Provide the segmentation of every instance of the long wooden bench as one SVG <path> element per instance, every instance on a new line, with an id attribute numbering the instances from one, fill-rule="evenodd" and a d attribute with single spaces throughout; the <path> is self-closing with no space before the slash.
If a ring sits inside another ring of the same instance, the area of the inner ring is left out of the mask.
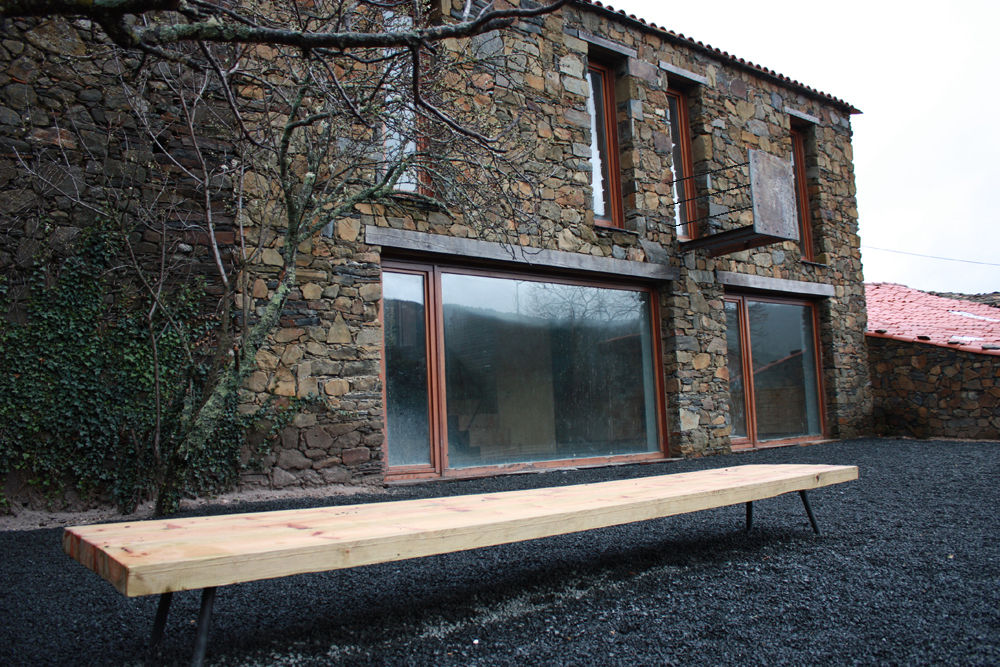
<path id="1" fill-rule="evenodd" d="M 736 504 L 746 503 L 747 530 L 752 527 L 752 502 L 798 490 L 815 533 L 819 531 L 805 491 L 858 478 L 855 466 L 809 465 L 746 465 L 709 470 L 542 489 L 292 510 L 67 527 L 62 538 L 65 552 L 113 584 L 124 596 L 161 595 L 153 629 L 151 648 L 161 640 L 173 591 L 203 589 L 193 664 L 200 665 L 204 657 L 216 586 L 427 556 L 576 532 Z"/>

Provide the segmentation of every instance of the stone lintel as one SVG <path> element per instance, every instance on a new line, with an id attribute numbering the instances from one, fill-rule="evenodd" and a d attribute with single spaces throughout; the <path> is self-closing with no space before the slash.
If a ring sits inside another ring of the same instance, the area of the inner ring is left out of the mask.
<path id="1" fill-rule="evenodd" d="M 783 111 L 790 116 L 799 120 L 815 125 L 821 125 L 821 120 L 817 117 L 812 115 L 786 106 Z"/>
<path id="2" fill-rule="evenodd" d="M 514 266 L 563 270 L 608 276 L 656 281 L 670 281 L 678 278 L 678 270 L 672 267 L 656 263 L 633 261 L 561 251 L 530 248 L 493 242 L 369 225 L 365 230 L 366 243 L 416 254 L 429 253 L 463 259 L 482 260 Z"/>
<path id="3" fill-rule="evenodd" d="M 592 45 L 617 54 L 632 58 L 637 58 L 638 54 L 637 50 L 606 38 L 591 34 L 581 30 L 577 32 L 578 38 Z"/>
<path id="4" fill-rule="evenodd" d="M 790 280 L 725 271 L 717 271 L 716 275 L 719 282 L 728 287 L 734 287 L 808 296 L 831 297 L 835 295 L 835 287 L 829 284 Z"/>
<path id="5" fill-rule="evenodd" d="M 710 82 L 707 77 L 698 74 L 694 72 L 674 65 L 665 61 L 659 61 L 659 68 L 665 71 L 670 75 L 686 80 L 688 82 L 708 87 Z"/>

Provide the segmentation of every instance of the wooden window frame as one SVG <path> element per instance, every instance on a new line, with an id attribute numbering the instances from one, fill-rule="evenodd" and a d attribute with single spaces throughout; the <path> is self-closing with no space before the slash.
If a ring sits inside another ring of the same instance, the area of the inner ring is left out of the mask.
<path id="1" fill-rule="evenodd" d="M 794 179 L 800 236 L 799 243 L 802 260 L 813 261 L 814 257 L 814 250 L 812 234 L 812 226 L 811 205 L 806 164 L 806 129 L 792 125 L 790 129 L 792 148 Z"/>
<path id="2" fill-rule="evenodd" d="M 690 127 L 689 96 L 679 88 L 669 87 L 666 92 L 667 97 L 674 99 L 677 110 L 677 124 L 680 129 L 680 137 L 671 137 L 671 142 L 679 145 L 681 154 L 681 166 L 682 174 L 677 175 L 677 166 L 673 164 L 673 155 L 671 154 L 672 166 L 672 176 L 675 181 L 681 179 L 677 191 L 682 201 L 674 205 L 680 206 L 680 216 L 682 221 L 675 229 L 678 239 L 689 240 L 696 238 L 697 231 L 692 221 L 697 218 L 697 187 L 693 176 L 694 169 Z"/>
<path id="3" fill-rule="evenodd" d="M 822 353 L 818 311 L 816 301 L 805 299 L 785 298 L 752 294 L 734 294 L 726 293 L 724 301 L 737 304 L 737 316 L 744 383 L 744 411 L 746 422 L 746 437 L 731 437 L 731 448 L 735 451 L 747 451 L 807 442 L 823 440 L 827 437 L 827 425 L 826 404 L 822 366 Z M 789 438 L 759 441 L 757 430 L 755 384 L 753 377 L 753 367 L 747 306 L 747 300 L 758 302 L 796 305 L 809 307 L 811 313 L 813 341 L 815 353 L 814 358 L 817 386 L 817 397 L 820 427 L 820 434 L 795 436 Z"/>
<path id="4" fill-rule="evenodd" d="M 456 264 L 387 259 L 383 261 L 382 271 L 424 275 L 425 331 L 428 364 L 427 368 L 430 451 L 430 465 L 388 466 L 388 434 L 391 428 L 388 418 L 384 339 L 380 364 L 384 421 L 382 451 L 386 481 L 401 481 L 413 479 L 455 479 L 480 477 L 528 470 L 603 465 L 619 463 L 666 460 L 669 450 L 666 419 L 665 382 L 663 374 L 658 292 L 654 286 L 641 282 L 612 282 L 561 274 L 552 275 L 499 270 L 493 268 Z M 442 304 L 441 278 L 444 273 L 583 286 L 631 291 L 644 291 L 648 296 L 654 381 L 654 399 L 657 451 L 651 452 L 501 464 L 451 469 L 448 464 L 448 447 L 444 334 L 444 316 Z M 382 318 L 384 301 L 380 301 L 379 312 Z"/>
<path id="5" fill-rule="evenodd" d="M 607 162 L 608 200 L 605 204 L 606 213 L 610 212 L 610 217 L 606 215 L 598 217 L 595 212 L 594 219 L 595 225 L 616 228 L 624 228 L 624 206 L 621 183 L 620 150 L 617 123 L 617 106 L 615 92 L 616 79 L 613 68 L 606 63 L 590 58 L 587 68 L 589 85 L 589 74 L 594 71 L 602 80 L 602 95 L 599 101 L 591 88 L 590 94 L 594 97 L 595 109 L 599 102 L 603 111 L 604 124 L 603 133 L 607 155 L 601 157 Z M 592 164 L 592 169 L 597 169 L 601 166 Z"/>

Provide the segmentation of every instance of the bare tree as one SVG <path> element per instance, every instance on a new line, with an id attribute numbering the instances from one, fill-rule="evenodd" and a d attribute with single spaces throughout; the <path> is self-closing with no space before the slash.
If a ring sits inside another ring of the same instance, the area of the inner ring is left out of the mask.
<path id="1" fill-rule="evenodd" d="M 205 447 L 221 414 L 256 367 L 256 354 L 276 327 L 295 284 L 300 245 L 334 221 L 356 214 L 360 206 L 432 211 L 455 218 L 482 235 L 505 243 L 537 230 L 534 209 L 541 183 L 521 171 L 532 158 L 537 138 L 532 102 L 507 73 L 525 69 L 497 32 L 522 19 L 547 13 L 565 4 L 566 0 L 526 8 L 467 2 L 454 16 L 442 16 L 420 0 L 277 0 L 235 3 L 194 0 L 0 0 L 0 17 L 60 16 L 91 21 L 114 67 L 135 121 L 121 124 L 126 136 L 144 145 L 145 168 L 167 172 L 198 214 L 172 217 L 175 226 L 199 229 L 208 245 L 216 283 L 222 287 L 215 365 L 190 415 L 189 426 L 171 454 L 178 470 L 189 453 Z M 242 294 L 243 316 L 234 318 L 231 309 L 265 243 L 280 247 L 281 262 L 276 288 L 259 304 Z M 95 202 L 78 177 L 51 181 L 70 200 Z M 222 210 L 236 231 L 232 245 L 223 240 L 216 221 Z M 176 482 L 167 471 L 162 480 L 161 499 L 173 493 Z M 148 208 L 166 204 L 162 187 L 159 197 L 141 199 Z M 152 295 L 162 293 L 164 282 L 160 279 L 145 284 Z M 170 137 L 185 136 L 181 149 Z"/>

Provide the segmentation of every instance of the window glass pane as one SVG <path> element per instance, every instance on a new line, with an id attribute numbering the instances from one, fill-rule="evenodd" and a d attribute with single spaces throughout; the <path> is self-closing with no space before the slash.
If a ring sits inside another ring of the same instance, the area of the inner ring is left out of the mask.
<path id="1" fill-rule="evenodd" d="M 821 434 L 812 313 L 811 307 L 803 305 L 757 302 L 747 300 L 758 439 L 763 440 Z"/>
<path id="2" fill-rule="evenodd" d="M 810 219 L 807 179 L 806 174 L 804 144 L 804 138 L 801 132 L 793 128 L 791 134 L 793 147 L 792 158 L 800 239 L 799 243 L 803 257 L 811 260 L 811 230 L 809 229 Z"/>
<path id="3" fill-rule="evenodd" d="M 679 236 L 688 236 L 688 231 L 683 225 L 688 221 L 687 210 L 687 204 L 682 202 L 686 197 L 686 192 L 684 179 L 688 176 L 684 167 L 681 139 L 684 128 L 682 127 L 679 106 L 681 99 L 675 95 L 668 95 L 668 123 L 672 145 L 671 152 L 673 180 L 672 187 L 672 195 L 674 202 L 681 202 L 674 205 L 675 227 Z"/>
<path id="4" fill-rule="evenodd" d="M 428 412 L 428 391 L 424 275 L 396 273 L 383 272 L 383 300 L 386 377 L 388 461 L 390 466 L 427 464 L 431 463 Z"/>
<path id="5" fill-rule="evenodd" d="M 658 450 L 649 297 L 647 292 L 444 273 L 442 280 L 449 468 L 651 452 Z"/>
<path id="6" fill-rule="evenodd" d="M 608 174 L 608 138 L 606 132 L 606 112 L 604 104 L 605 96 L 605 77 L 603 72 L 591 68 L 588 72 L 590 84 L 590 92 L 587 102 L 587 109 L 591 119 L 591 154 L 592 176 L 593 210 L 595 217 L 610 218 L 610 196 Z"/>
<path id="7" fill-rule="evenodd" d="M 745 380 L 743 376 L 743 360 L 739 321 L 739 303 L 726 301 L 725 306 L 727 325 L 727 360 L 730 390 L 730 413 L 732 428 L 732 437 L 739 438 L 747 438 Z"/>

